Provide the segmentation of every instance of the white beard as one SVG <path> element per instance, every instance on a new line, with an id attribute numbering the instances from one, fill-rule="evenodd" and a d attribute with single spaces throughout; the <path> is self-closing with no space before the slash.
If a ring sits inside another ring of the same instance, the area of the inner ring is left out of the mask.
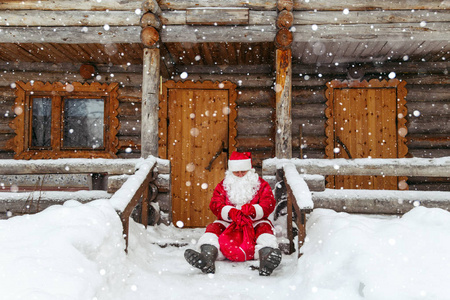
<path id="1" fill-rule="evenodd" d="M 243 205 L 251 201 L 259 189 L 260 185 L 259 176 L 254 169 L 250 169 L 244 177 L 238 177 L 234 175 L 231 171 L 227 170 L 225 174 L 225 178 L 223 182 L 224 188 L 227 193 L 229 199 L 231 203 L 235 205 L 239 208 Z"/>

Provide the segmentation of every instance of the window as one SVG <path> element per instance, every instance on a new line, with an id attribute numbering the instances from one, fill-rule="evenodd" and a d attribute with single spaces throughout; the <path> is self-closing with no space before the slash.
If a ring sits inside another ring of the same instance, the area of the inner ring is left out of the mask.
<path id="1" fill-rule="evenodd" d="M 15 118 L 12 126 L 15 130 L 16 135 L 13 141 L 16 159 L 69 158 L 116 158 L 118 143 L 117 133 L 119 123 L 117 118 L 118 110 L 118 103 L 117 96 L 118 84 L 102 84 L 98 83 L 84 84 L 76 82 L 71 84 L 34 82 L 16 82 L 16 89 Z"/>

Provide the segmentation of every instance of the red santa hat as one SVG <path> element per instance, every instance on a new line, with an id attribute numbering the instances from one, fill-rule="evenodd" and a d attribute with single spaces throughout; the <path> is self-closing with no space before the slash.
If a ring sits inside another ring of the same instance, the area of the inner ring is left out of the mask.
<path id="1" fill-rule="evenodd" d="M 228 162 L 228 169 L 233 172 L 238 171 L 247 171 L 251 169 L 252 169 L 251 154 L 250 152 L 238 152 L 234 151 L 230 156 L 230 158 Z"/>

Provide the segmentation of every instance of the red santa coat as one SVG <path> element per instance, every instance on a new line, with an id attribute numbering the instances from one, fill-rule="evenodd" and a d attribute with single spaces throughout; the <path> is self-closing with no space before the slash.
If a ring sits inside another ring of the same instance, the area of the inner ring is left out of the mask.
<path id="1" fill-rule="evenodd" d="M 209 225 L 206 229 L 206 233 L 213 233 L 218 236 L 221 250 L 228 259 L 239 261 L 254 259 L 254 252 L 255 242 L 261 234 L 267 234 L 273 235 L 273 228 L 272 224 L 268 219 L 269 215 L 274 211 L 276 203 L 273 193 L 269 184 L 261 178 L 259 178 L 259 188 L 251 201 L 247 202 L 254 206 L 256 213 L 251 219 L 253 221 L 254 237 L 253 245 L 249 245 L 244 250 L 240 247 L 231 249 L 226 243 L 233 242 L 234 236 L 224 236 L 222 234 L 232 221 L 228 215 L 229 211 L 233 208 L 240 209 L 241 207 L 234 204 L 230 201 L 222 181 L 215 188 L 210 204 L 210 209 L 219 220 Z M 224 233 L 229 235 L 229 229 Z M 244 256 L 241 252 L 245 252 Z"/>

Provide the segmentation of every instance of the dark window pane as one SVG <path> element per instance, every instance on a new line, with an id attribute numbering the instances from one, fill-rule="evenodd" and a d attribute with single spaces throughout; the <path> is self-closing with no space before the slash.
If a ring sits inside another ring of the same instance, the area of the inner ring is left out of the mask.
<path id="1" fill-rule="evenodd" d="M 98 149 L 104 147 L 104 99 L 86 99 L 66 98 L 64 101 L 64 126 L 63 147 L 87 148 Z"/>
<path id="2" fill-rule="evenodd" d="M 32 130 L 31 147 L 51 147 L 51 109 L 52 107 L 51 98 L 32 98 Z"/>

